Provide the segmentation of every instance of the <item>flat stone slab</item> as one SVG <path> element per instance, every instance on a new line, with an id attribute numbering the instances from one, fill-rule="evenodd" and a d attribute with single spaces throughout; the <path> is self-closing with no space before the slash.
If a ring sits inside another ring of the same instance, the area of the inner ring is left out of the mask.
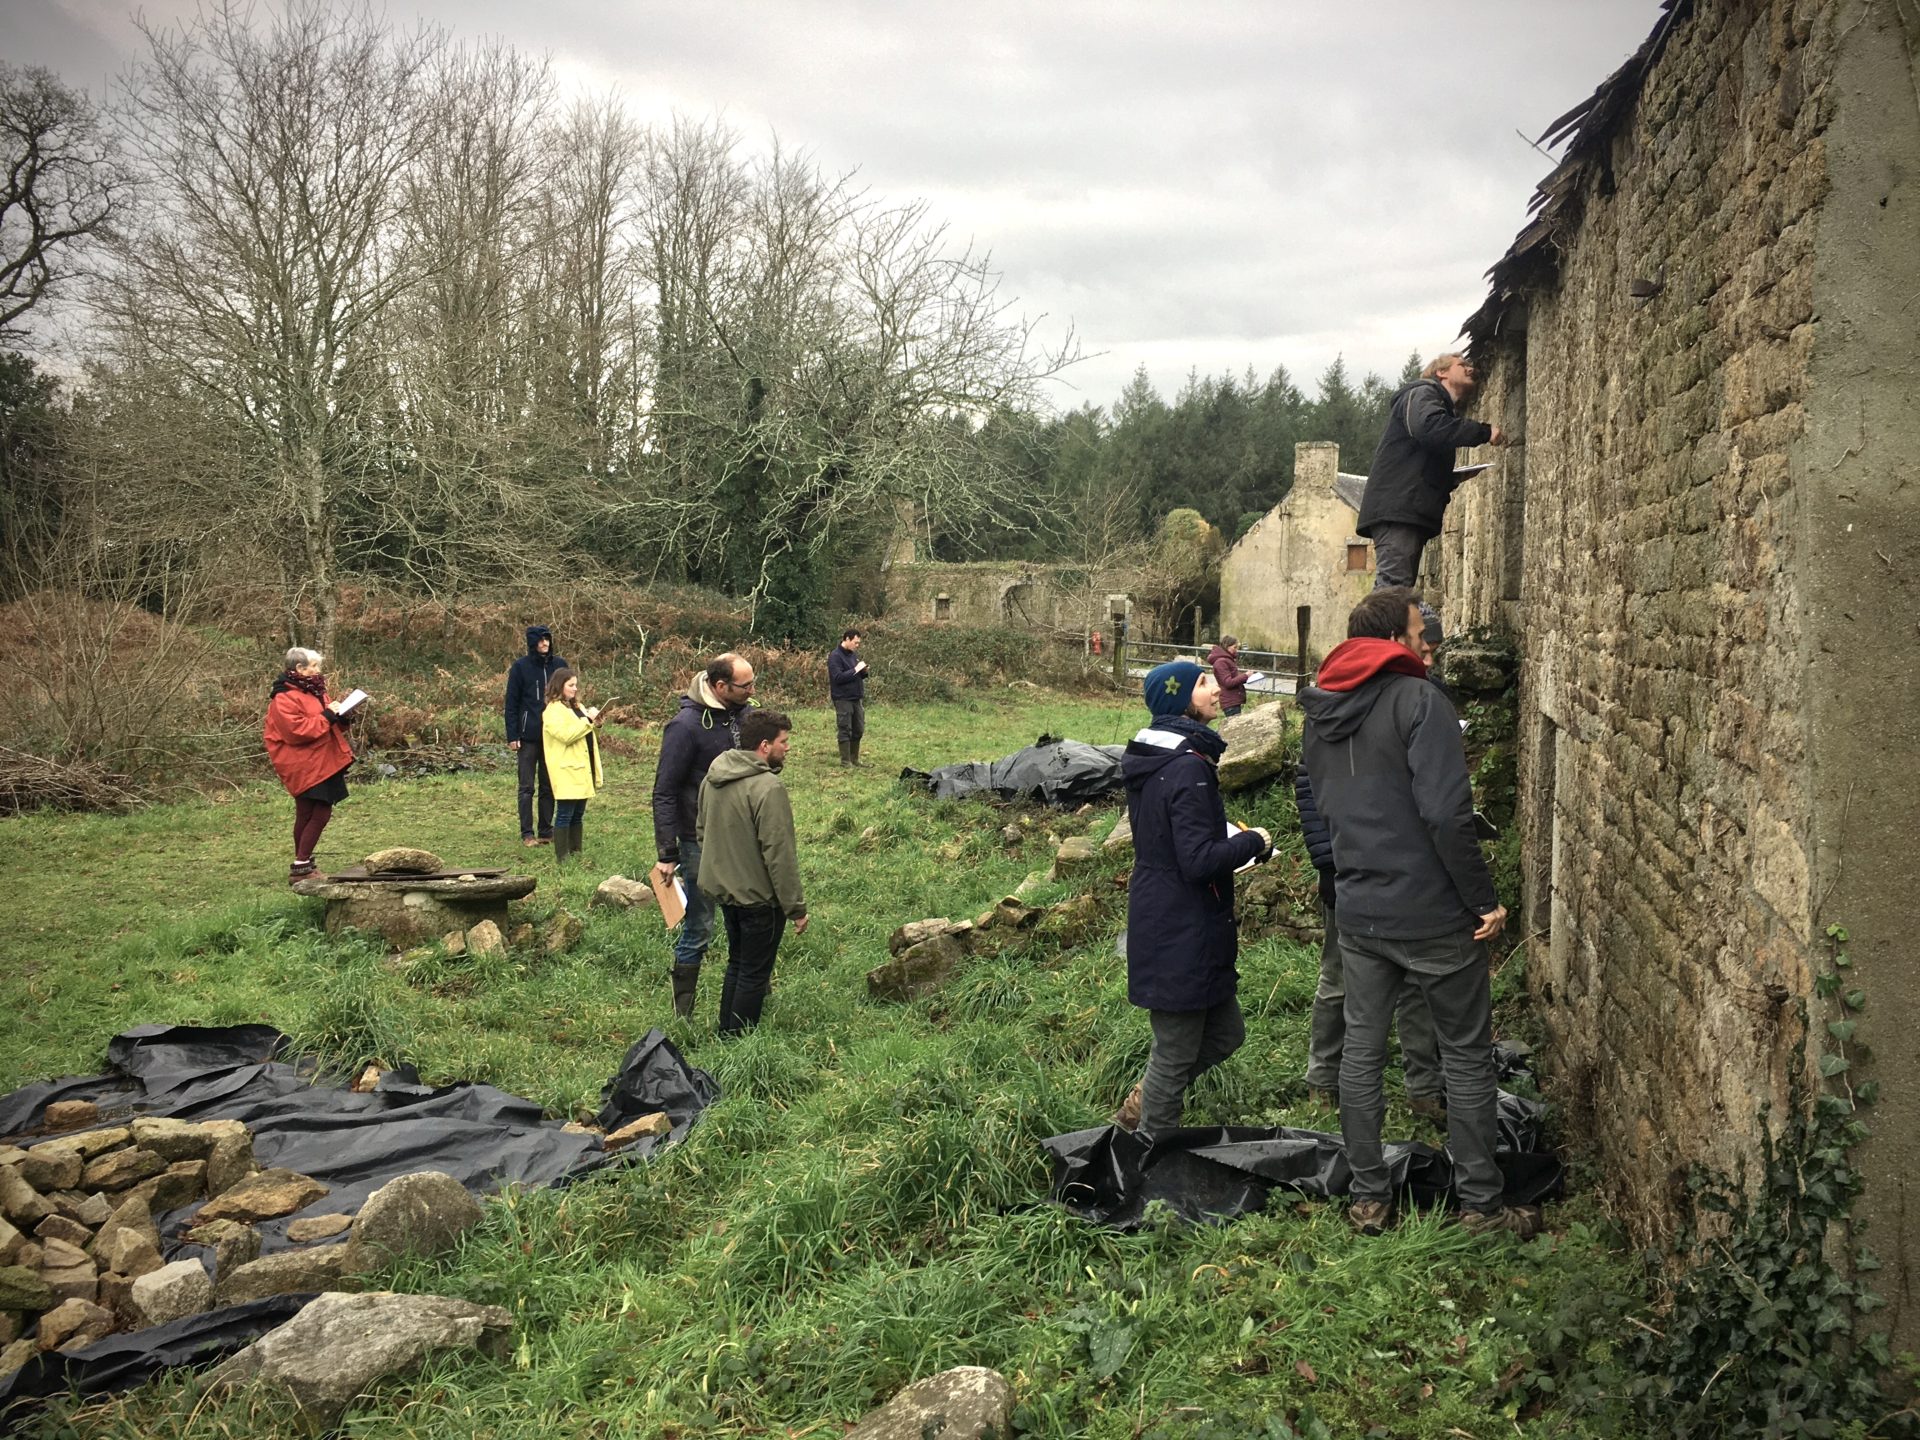
<path id="1" fill-rule="evenodd" d="M 291 887 L 298 894 L 330 901 L 372 900 L 384 903 L 397 892 L 426 894 L 453 903 L 503 901 L 524 898 L 538 886 L 536 877 L 517 875 L 482 876 L 469 871 L 453 876 L 427 877 L 398 875 L 377 880 L 359 880 L 335 878 L 305 880 Z"/>

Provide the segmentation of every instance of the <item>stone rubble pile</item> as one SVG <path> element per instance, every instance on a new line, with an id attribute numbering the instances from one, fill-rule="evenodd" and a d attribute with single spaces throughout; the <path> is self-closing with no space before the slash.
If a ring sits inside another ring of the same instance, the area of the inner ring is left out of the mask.
<path id="1" fill-rule="evenodd" d="M 302 1212 L 328 1196 L 328 1185 L 287 1169 L 257 1167 L 248 1127 L 236 1120 L 187 1121 L 146 1116 L 107 1126 L 92 1101 L 62 1101 L 47 1106 L 43 1128 L 52 1138 L 15 1136 L 27 1144 L 0 1143 L 0 1375 L 10 1374 L 42 1351 L 76 1352 L 113 1333 L 159 1325 L 212 1308 L 277 1294 L 340 1289 L 345 1278 L 381 1268 L 400 1255 L 445 1250 L 481 1218 L 481 1205 L 452 1177 L 432 1172 L 401 1177 L 372 1193 L 355 1216 L 317 1212 L 291 1221 L 285 1232 L 295 1248 L 263 1257 L 258 1223 Z M 156 1219 L 195 1205 L 171 1239 L 203 1253 L 168 1262 Z"/>

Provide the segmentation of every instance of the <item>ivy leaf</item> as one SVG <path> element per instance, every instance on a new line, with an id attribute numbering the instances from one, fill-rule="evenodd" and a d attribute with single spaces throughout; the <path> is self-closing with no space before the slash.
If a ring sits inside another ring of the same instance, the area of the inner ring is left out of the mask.
<path id="1" fill-rule="evenodd" d="M 1831 1078 L 1850 1069 L 1849 1063 L 1843 1056 L 1829 1052 L 1819 1056 L 1818 1067 L 1820 1075 L 1825 1078 Z"/>
<path id="2" fill-rule="evenodd" d="M 1827 1026 L 1828 1033 L 1834 1038 L 1843 1044 L 1851 1040 L 1857 1025 L 1857 1021 L 1851 1019 L 1829 1022 Z"/>

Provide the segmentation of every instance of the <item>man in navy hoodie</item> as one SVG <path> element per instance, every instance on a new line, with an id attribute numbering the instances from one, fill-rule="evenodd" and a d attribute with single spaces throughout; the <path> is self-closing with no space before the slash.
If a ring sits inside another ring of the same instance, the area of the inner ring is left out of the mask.
<path id="1" fill-rule="evenodd" d="M 688 687 L 674 716 L 663 726 L 656 775 L 651 797 L 657 859 L 655 869 L 662 883 L 669 883 L 678 872 L 686 893 L 686 909 L 674 947 L 671 975 L 674 1013 L 683 1019 L 692 1017 L 700 970 L 711 939 L 715 906 L 700 888 L 699 800 L 701 785 L 716 758 L 739 745 L 741 720 L 751 706 L 756 677 L 750 661 L 729 651 L 714 658 Z"/>
<path id="2" fill-rule="evenodd" d="M 1448 1143 L 1462 1225 L 1475 1232 L 1533 1233 L 1538 1212 L 1502 1205 L 1503 1178 L 1494 1157 L 1496 1102 L 1487 942 L 1498 937 L 1506 918 L 1479 846 L 1458 715 L 1444 693 L 1429 681 L 1420 648 L 1424 622 L 1415 591 L 1393 587 L 1375 591 L 1349 615 L 1349 638 L 1331 652 L 1299 702 L 1305 718 L 1302 757 L 1331 833 L 1345 986 L 1345 1042 L 1339 1077 L 1340 1119 L 1352 1179 L 1349 1221 L 1364 1234 L 1378 1234 L 1392 1219 L 1391 1185 L 1381 1146 L 1382 1084 L 1388 1026 L 1403 986 L 1418 986 L 1427 1002 L 1439 1044 L 1448 1104 Z"/>
<path id="3" fill-rule="evenodd" d="M 525 632 L 527 653 L 513 661 L 507 680 L 504 708 L 505 731 L 509 749 L 518 754 L 518 816 L 523 845 L 551 844 L 555 803 L 544 758 L 543 721 L 548 678 L 568 663 L 554 652 L 550 628 L 543 625 L 530 625 Z M 536 791 L 538 799 L 538 829 L 536 833 L 534 811 Z"/>
<path id="4" fill-rule="evenodd" d="M 1142 687 L 1153 720 L 1127 746 L 1122 759 L 1136 859 L 1129 883 L 1127 941 L 1129 1001 L 1150 1012 L 1153 1040 L 1145 1075 L 1114 1116 L 1114 1124 L 1152 1137 L 1180 1126 L 1186 1091 L 1195 1079 L 1233 1054 L 1245 1039 L 1244 1021 L 1237 1000 L 1237 935 L 1233 872 L 1246 863 L 1272 855 L 1272 838 L 1260 828 L 1230 833 L 1215 769 L 1226 743 L 1208 727 L 1220 714 L 1219 684 L 1211 671 L 1190 661 L 1173 661 L 1149 670 Z"/>

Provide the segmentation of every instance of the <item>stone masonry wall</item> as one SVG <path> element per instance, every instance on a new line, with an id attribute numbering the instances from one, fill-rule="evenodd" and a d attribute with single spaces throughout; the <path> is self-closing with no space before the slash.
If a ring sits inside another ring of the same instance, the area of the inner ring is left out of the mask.
<path id="1" fill-rule="evenodd" d="M 1701 0 L 1672 37 L 1611 145 L 1611 176 L 1592 183 L 1580 222 L 1560 239 L 1557 274 L 1479 355 L 1491 372 L 1476 414 L 1517 426 L 1526 443 L 1457 497 L 1439 550 L 1447 624 L 1504 623 L 1523 652 L 1520 802 L 1530 931 L 1550 929 L 1550 943 L 1529 957 L 1529 976 L 1554 1041 L 1551 1059 L 1578 1129 L 1598 1139 L 1605 1174 L 1625 1212 L 1656 1233 L 1673 1214 L 1674 1178 L 1694 1159 L 1729 1167 L 1751 1151 L 1762 1101 L 1784 1098 L 1784 1063 L 1799 1030 L 1793 1001 L 1809 994 L 1813 917 L 1798 502 L 1790 460 L 1806 423 L 1806 376 L 1816 334 L 1813 248 L 1828 175 L 1823 141 L 1835 29 L 1830 14 L 1810 0 Z M 1660 279 L 1661 292 L 1643 304 L 1628 295 L 1633 278 Z"/>

